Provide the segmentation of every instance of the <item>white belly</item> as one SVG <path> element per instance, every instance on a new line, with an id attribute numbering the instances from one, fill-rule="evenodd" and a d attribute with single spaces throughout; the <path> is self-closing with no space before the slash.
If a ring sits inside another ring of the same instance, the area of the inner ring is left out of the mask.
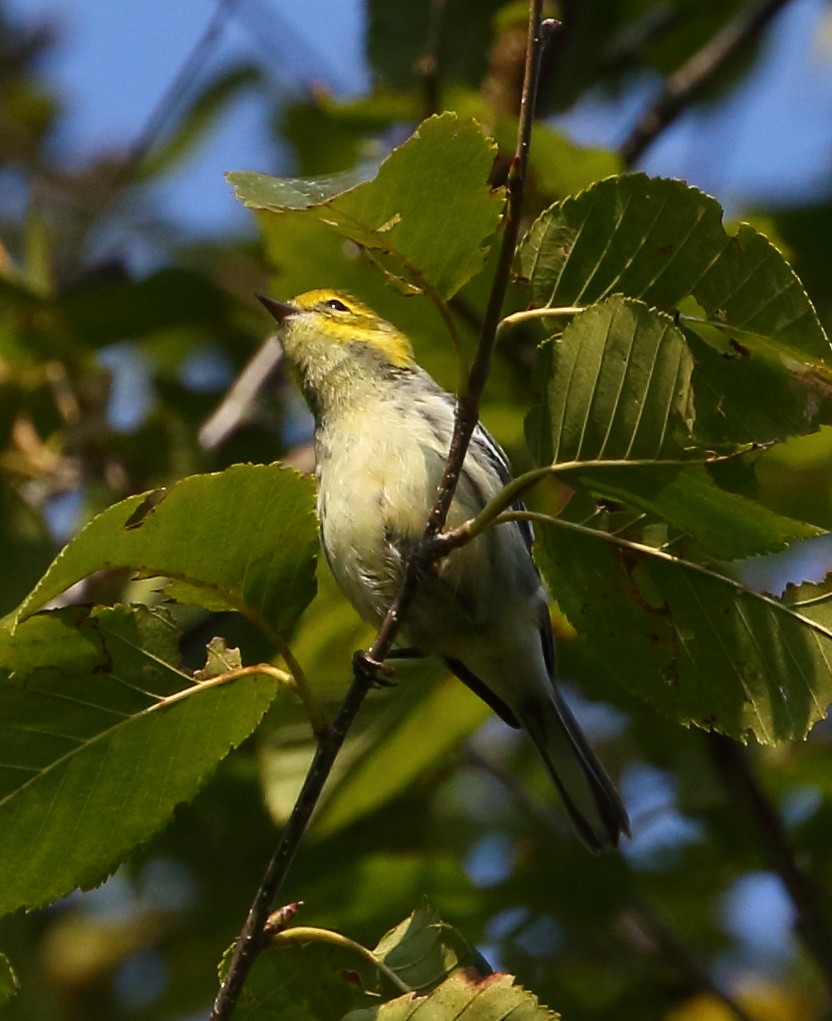
<path id="1" fill-rule="evenodd" d="M 448 452 L 439 444 L 434 429 L 419 415 L 404 416 L 392 403 L 384 406 L 369 433 L 352 417 L 339 421 L 338 444 L 320 464 L 318 502 L 324 548 L 335 579 L 361 616 L 378 625 L 399 590 L 409 550 L 422 537 Z M 506 524 L 490 530 L 443 561 L 436 577 L 424 579 L 404 622 L 401 639 L 426 651 L 450 656 L 468 633 L 474 639 L 484 628 L 503 627 L 517 614 L 525 616 L 541 591 L 540 582 L 516 525 Z M 463 481 L 447 519 L 452 528 L 480 511 L 483 501 L 502 488 L 499 478 L 478 472 L 476 489 Z M 322 448 L 328 440 L 325 434 L 318 439 Z"/>
<path id="2" fill-rule="evenodd" d="M 383 428 L 377 419 L 369 432 L 347 415 L 339 424 L 338 442 L 319 469 L 318 506 L 324 546 L 335 578 L 364 619 L 379 622 L 400 585 L 403 568 L 402 540 L 418 541 L 423 532 L 442 469 L 442 457 L 423 442 L 432 438 L 417 435 L 419 424 L 406 421 L 392 406 L 382 408 Z"/>

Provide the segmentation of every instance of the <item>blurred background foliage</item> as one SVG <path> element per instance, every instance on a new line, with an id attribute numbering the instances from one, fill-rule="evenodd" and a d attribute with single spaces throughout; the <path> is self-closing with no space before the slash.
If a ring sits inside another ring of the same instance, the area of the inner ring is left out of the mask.
<path id="1" fill-rule="evenodd" d="M 425 115 L 444 108 L 475 115 L 500 143 L 496 180 L 511 148 L 522 68 L 526 5 L 498 0 L 369 0 L 358 14 L 365 30 L 366 91 L 341 95 L 305 77 L 302 46 L 281 76 L 258 49 L 231 65 L 214 59 L 224 31 L 245 15 L 247 0 L 221 0 L 206 13 L 206 30 L 146 122 L 131 127 L 133 144 L 65 160 L 59 143 L 69 100 L 46 82 L 56 25 L 21 20 L 0 4 L 0 596 L 4 614 L 22 598 L 66 539 L 91 515 L 126 495 L 240 461 L 282 461 L 311 469 L 310 424 L 293 389 L 279 376 L 229 433 L 207 442 L 201 428 L 269 329 L 251 294 L 264 290 L 284 298 L 312 286 L 348 287 L 412 335 L 420 360 L 450 389 L 457 378 L 454 353 L 428 304 L 394 292 L 365 257 L 307 218 L 284 216 L 260 244 L 251 225 L 212 232 L 184 228 L 159 200 L 165 185 L 233 115 L 239 96 L 254 97 L 271 132 L 255 169 L 294 175 L 365 174 Z M 617 854 L 593 860 L 569 833 L 535 754 L 457 683 L 426 663 L 399 668 L 398 687 L 372 695 L 291 877 L 285 899 L 305 901 L 301 923 L 335 927 L 371 946 L 426 895 L 497 967 L 512 971 L 568 1021 L 706 1021 L 828 1018 L 830 992 L 801 941 L 784 861 L 797 862 L 822 926 L 830 924 L 832 801 L 828 726 L 821 724 L 804 745 L 749 750 L 757 789 L 772 809 L 776 835 L 760 829 L 725 747 L 700 732 L 674 727 L 618 690 L 613 705 L 572 689 L 576 710 L 630 805 L 635 837 Z M 194 802 L 178 810 L 168 830 L 96 891 L 71 896 L 48 910 L 0 921 L 0 949 L 9 957 L 22 989 L 6 1008 L 10 1019 L 180 1019 L 205 1016 L 216 982 L 216 961 L 235 935 L 311 756 L 312 742 L 298 705 L 282 694 L 254 738 L 226 760 Z M 693 179 L 706 165 L 708 189 L 768 234 L 793 261 L 829 330 L 832 131 L 804 183 L 762 203 L 748 159 L 745 194 L 720 171 L 736 165 L 718 118 L 731 109 L 737 126 L 758 116 L 746 84 L 783 74 L 771 44 L 795 9 L 810 10 L 816 58 L 832 65 L 832 11 L 827 4 L 687 0 L 564 1 L 550 8 L 564 26 L 547 52 L 532 160 L 529 212 L 624 167 L 639 115 L 697 52 L 752 13 L 761 26 L 688 103 L 680 120 L 635 165 Z M 762 500 L 775 509 L 829 529 L 832 520 L 832 435 L 824 430 L 767 451 L 757 465 Z M 299 625 L 292 648 L 327 706 L 336 706 L 349 674 L 349 654 L 370 636 L 321 571 L 318 597 Z M 482 414 L 521 469 L 529 465 L 521 424 L 535 393 L 535 335 L 517 331 L 498 353 Z M 182 612 L 186 661 L 198 666 L 207 639 L 220 632 L 253 663 L 270 654 L 244 620 Z M 771 586 L 823 575 L 832 561 L 830 545 L 821 540 L 749 567 L 749 575 Z M 465 345 L 473 341 L 487 274 L 464 288 L 454 306 Z M 82 598 L 102 602 L 138 593 L 123 577 L 101 576 L 86 582 Z M 770 178 L 790 175 L 789 154 L 760 142 L 752 153 Z M 674 162 L 673 138 L 696 131 L 695 160 Z M 832 78 L 820 76 L 831 96 L 817 95 L 817 113 L 832 107 Z M 805 73 L 796 45 L 788 58 L 787 76 Z M 261 6 L 277 26 L 281 3 Z M 226 169 L 243 169 L 229 150 Z M 538 498 L 554 506 L 555 487 Z"/>

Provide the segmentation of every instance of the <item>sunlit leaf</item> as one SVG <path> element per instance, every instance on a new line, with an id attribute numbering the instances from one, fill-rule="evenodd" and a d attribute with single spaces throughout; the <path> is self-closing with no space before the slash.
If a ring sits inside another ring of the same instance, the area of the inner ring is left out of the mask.
<path id="1" fill-rule="evenodd" d="M 146 577 L 165 576 L 185 585 L 178 593 L 209 609 L 234 609 L 245 614 L 271 634 L 289 630 L 314 594 L 317 544 L 312 480 L 277 465 L 236 465 L 219 474 L 193 476 L 164 489 L 130 497 L 99 514 L 67 545 L 20 608 L 19 618 L 27 617 L 76 582 L 100 569 L 125 568 Z"/>
<path id="2" fill-rule="evenodd" d="M 462 973 L 452 976 L 427 996 L 410 993 L 376 1007 L 351 1012 L 342 1021 L 406 1021 L 429 1018 L 433 1021 L 493 1021 L 497 1018 L 509 1018 L 513 1021 L 554 1021 L 560 1016 L 541 1005 L 533 994 L 514 984 L 513 976 L 499 973 L 478 981 Z"/>
<path id="3" fill-rule="evenodd" d="M 487 184 L 495 147 L 475 121 L 446 114 L 423 121 L 414 134 L 383 162 L 374 179 L 350 188 L 351 179 L 338 175 L 333 179 L 279 179 L 256 173 L 236 172 L 226 175 L 245 205 L 275 213 L 302 210 L 334 228 L 344 237 L 374 252 L 387 270 L 418 289 L 431 288 L 439 297 L 448 298 L 482 268 L 486 243 L 496 229 L 503 204 L 502 194 L 491 190 Z"/>
<path id="4" fill-rule="evenodd" d="M 375 948 L 374 953 L 389 968 L 414 992 L 425 993 L 437 987 L 453 974 L 472 968 L 483 977 L 492 973 L 490 966 L 457 929 L 443 921 L 431 904 L 426 901 L 406 919 L 386 934 Z"/>
<path id="5" fill-rule="evenodd" d="M 231 680 L 196 682 L 178 668 L 177 632 L 169 619 L 157 610 L 118 608 L 92 610 L 72 608 L 39 615 L 21 623 L 14 635 L 0 631 L 0 731 L 0 913 L 48 903 L 77 886 L 88 887 L 101 881 L 127 853 L 168 823 L 175 805 L 192 797 L 219 761 L 254 729 L 274 696 L 277 681 L 267 676 L 249 676 Z"/>
<path id="6" fill-rule="evenodd" d="M 522 242 L 520 253 L 521 272 L 530 280 L 534 306 L 563 306 L 589 304 L 618 291 L 670 312 L 692 295 L 706 314 L 734 327 L 776 338 L 805 355 L 823 359 L 830 357 L 830 345 L 798 277 L 777 249 L 751 227 L 743 224 L 733 236 L 724 231 L 721 206 L 712 198 L 680 181 L 647 178 L 643 173 L 604 180 L 576 196 L 555 204 L 538 218 Z"/>
<path id="7" fill-rule="evenodd" d="M 605 148 L 590 148 L 577 145 L 563 134 L 539 122 L 535 127 L 534 141 L 530 155 L 530 167 L 534 187 L 550 198 L 571 195 L 587 187 L 598 180 L 609 177 L 621 171 L 620 160 L 612 150 Z"/>
<path id="8" fill-rule="evenodd" d="M 277 1021 L 286 1017 L 304 1021 L 329 1021 L 368 1001 L 365 991 L 385 998 L 409 989 L 428 993 L 451 975 L 468 968 L 475 968 L 480 975 L 491 973 L 488 965 L 457 930 L 443 922 L 436 911 L 426 902 L 405 920 L 384 936 L 373 951 L 335 932 L 319 928 L 290 925 L 273 937 L 269 948 L 261 955 L 248 978 L 238 1011 L 242 1017 Z M 227 953 L 220 970 L 223 975 L 230 958 Z"/>

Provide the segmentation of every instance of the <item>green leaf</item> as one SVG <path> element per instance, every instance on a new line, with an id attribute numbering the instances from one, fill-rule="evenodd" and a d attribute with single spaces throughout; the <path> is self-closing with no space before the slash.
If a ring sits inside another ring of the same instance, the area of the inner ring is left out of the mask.
<path id="1" fill-rule="evenodd" d="M 292 146 L 299 172 L 304 176 L 337 173 L 365 162 L 368 138 L 379 137 L 395 125 L 418 122 L 423 109 L 416 93 L 376 92 L 372 94 L 342 98 L 316 90 L 282 106 L 281 135 Z"/>
<path id="2" fill-rule="evenodd" d="M 288 942 L 272 947 L 259 955 L 247 979 L 234 1014 L 237 1021 L 330 1021 L 343 1017 L 346 1012 L 367 1002 L 368 997 L 359 984 L 351 979 L 356 975 L 363 974 L 367 964 L 357 954 L 318 940 L 303 944 Z"/>
<path id="3" fill-rule="evenodd" d="M 452 975 L 473 967 L 483 977 L 493 971 L 485 960 L 454 927 L 442 921 L 437 910 L 426 900 L 410 916 L 387 933 L 375 948 L 374 953 L 412 992 L 423 993 L 431 991 Z"/>
<path id="4" fill-rule="evenodd" d="M 560 1016 L 540 1004 L 533 994 L 515 985 L 512 975 L 498 974 L 480 980 L 461 973 L 452 976 L 427 996 L 410 993 L 376 1007 L 353 1011 L 342 1021 L 419 1021 L 426 1018 L 432 1021 L 491 1021 L 510 1018 L 514 1021 L 554 1021 Z"/>
<path id="5" fill-rule="evenodd" d="M 456 929 L 442 922 L 437 912 L 427 902 L 385 936 L 373 951 L 335 932 L 303 926 L 290 926 L 273 936 L 268 950 L 260 956 L 247 980 L 238 1011 L 241 1017 L 259 1020 L 291 1018 L 295 1021 L 329 1021 L 368 1001 L 364 991 L 377 996 L 394 995 L 407 988 L 426 993 L 443 982 L 448 976 L 464 969 L 476 967 L 482 974 L 490 973 L 490 967 Z M 220 968 L 221 977 L 225 973 L 230 957 L 229 950 Z"/>
<path id="6" fill-rule="evenodd" d="M 24 619 L 79 580 L 100 569 L 127 568 L 144 577 L 165 576 L 187 585 L 188 599 L 209 609 L 235 609 L 249 617 L 271 636 L 286 634 L 314 595 L 317 544 L 312 481 L 289 469 L 273 465 L 236 465 L 218 474 L 192 476 L 168 488 L 130 497 L 100 513 L 67 545 L 19 609 L 17 618 Z"/>
<path id="7" fill-rule="evenodd" d="M 19 991 L 19 983 L 9 960 L 5 954 L 0 953 L 0 1006 L 8 1003 Z"/>
<path id="8" fill-rule="evenodd" d="M 741 329 L 778 339 L 803 355 L 826 360 L 830 355 L 830 345 L 801 283 L 784 258 L 767 239 L 746 224 L 732 236 L 722 226 L 722 209 L 715 200 L 680 181 L 648 178 L 641 173 L 603 180 L 580 194 L 555 204 L 538 218 L 521 243 L 519 255 L 522 273 L 530 280 L 535 307 L 585 305 L 619 292 L 670 312 L 691 295 L 709 317 Z"/>
<path id="9" fill-rule="evenodd" d="M 570 486 L 584 488 L 596 496 L 625 503 L 633 508 L 656 516 L 693 537 L 707 555 L 723 560 L 741 559 L 779 551 L 795 540 L 811 538 L 824 533 L 820 528 L 778 514 L 745 497 L 719 488 L 704 465 L 633 464 L 624 466 L 600 464 L 596 466 L 567 471 L 558 476 Z"/>
<path id="10" fill-rule="evenodd" d="M 599 180 L 621 172 L 621 160 L 613 150 L 598 148 L 589 148 L 577 145 L 563 134 L 539 122 L 535 126 L 533 143 L 530 154 L 530 167 L 534 186 L 549 198 L 572 195 Z M 510 129 L 517 130 L 512 120 Z M 510 137 L 506 131 L 505 143 Z M 501 144 L 504 140 L 502 132 L 500 138 Z"/>
<path id="11" fill-rule="evenodd" d="M 242 662 L 239 648 L 230 648 L 226 646 L 225 640 L 219 637 L 213 637 L 206 647 L 206 666 L 194 674 L 196 680 L 209 680 L 220 675 L 242 668 Z"/>
<path id="12" fill-rule="evenodd" d="M 546 380 L 542 411 L 530 417 L 527 430 L 529 446 L 539 464 L 602 459 L 638 460 L 678 456 L 689 443 L 693 421 L 691 386 L 692 361 L 686 342 L 670 318 L 627 298 L 613 297 L 579 314 L 552 344 L 543 370 Z"/>
<path id="13" fill-rule="evenodd" d="M 196 682 L 177 668 L 177 630 L 166 615 L 143 608 L 86 609 L 74 607 L 37 616 L 20 624 L 14 636 L 0 631 L 0 717 L 0 913 L 47 904 L 77 886 L 88 887 L 100 882 L 131 849 L 147 840 L 169 820 L 176 805 L 192 797 L 219 761 L 254 729 L 275 695 L 276 683 L 272 677 L 254 676 L 216 682 Z"/>
<path id="14" fill-rule="evenodd" d="M 1 479 L 0 484 L 0 547 L 3 551 L 0 561 L 0 617 L 12 610 L 31 589 L 55 555 L 56 547 L 41 516 L 20 495 L 7 479 Z M 0 405 L 7 395 L 0 393 Z"/>
<path id="15" fill-rule="evenodd" d="M 227 174 L 239 198 L 249 207 L 280 213 L 300 210 L 334 228 L 339 234 L 374 253 L 387 271 L 400 278 L 406 286 L 433 290 L 441 299 L 450 297 L 482 268 L 488 240 L 496 230 L 503 204 L 502 192 L 490 190 L 487 181 L 496 149 L 475 121 L 445 114 L 425 120 L 410 138 L 382 162 L 375 179 L 344 190 L 352 178 L 337 174 L 334 179 L 280 179 L 245 171 Z"/>
<path id="16" fill-rule="evenodd" d="M 335 783 L 323 804 L 315 825 L 316 835 L 328 834 L 374 812 L 398 795 L 419 776 L 440 763 L 481 725 L 491 710 L 454 678 L 448 678 L 427 693 L 420 687 L 418 700 L 404 707 L 407 711 L 392 723 L 388 712 L 362 744 L 357 758 L 350 759 L 349 750 L 345 753 L 348 761 L 339 768 L 340 780 Z M 410 685 L 419 684 L 419 680 L 410 676 L 403 682 Z M 395 715 L 398 706 L 390 707 Z"/>
<path id="17" fill-rule="evenodd" d="M 807 434 L 832 421 L 832 366 L 808 355 L 799 354 L 781 341 L 743 331 L 733 331 L 689 321 L 683 328 L 695 363 L 693 380 L 696 417 L 695 434 L 700 442 L 713 445 L 748 442 L 764 443 Z"/>
<path id="18" fill-rule="evenodd" d="M 230 303 L 223 290 L 203 273 L 179 267 L 166 267 L 140 280 L 125 279 L 122 274 L 95 276 L 60 295 L 51 307 L 59 318 L 63 327 L 70 332 L 73 343 L 85 347 L 96 347 L 146 335 L 155 331 L 179 327 L 210 326 L 213 330 L 226 321 L 231 329 Z"/>
<path id="19" fill-rule="evenodd" d="M 825 715 L 832 696 L 832 631 L 773 598 L 750 591 L 729 577 L 640 544 L 630 543 L 607 533 L 555 521 L 538 531 L 542 564 L 559 604 L 579 637 L 559 644 L 564 671 L 589 678 L 602 685 L 615 681 L 679 723 L 700 725 L 746 741 L 751 733 L 764 745 L 802 738 Z"/>

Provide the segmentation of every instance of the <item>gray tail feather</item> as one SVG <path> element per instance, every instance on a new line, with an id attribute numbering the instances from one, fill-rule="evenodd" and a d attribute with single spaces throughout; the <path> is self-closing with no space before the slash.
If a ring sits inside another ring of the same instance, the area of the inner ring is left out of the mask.
<path id="1" fill-rule="evenodd" d="M 621 798 L 588 743 L 584 734 L 560 692 L 553 688 L 551 706 L 534 705 L 523 708 L 515 706 L 523 728 L 528 732 L 542 756 L 561 798 L 574 829 L 589 849 L 596 852 L 616 847 L 622 834 L 630 835 L 629 819 Z"/>

